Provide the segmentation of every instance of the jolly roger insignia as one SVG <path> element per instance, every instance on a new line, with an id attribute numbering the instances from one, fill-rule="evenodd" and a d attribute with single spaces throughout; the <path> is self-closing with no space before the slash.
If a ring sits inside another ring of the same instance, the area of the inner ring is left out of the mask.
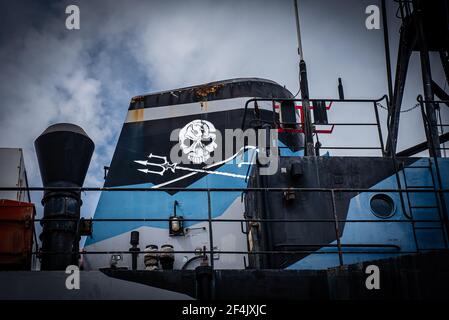
<path id="1" fill-rule="evenodd" d="M 228 129 L 236 129 L 241 126 L 243 110 L 237 109 L 198 115 L 198 114 L 175 117 L 169 117 L 139 122 L 125 123 L 122 129 L 112 161 L 106 177 L 105 187 L 148 185 L 153 186 L 164 186 L 172 188 L 185 188 L 208 175 L 212 177 L 227 176 L 241 181 L 248 170 L 244 169 L 232 172 L 225 170 L 218 170 L 225 162 L 225 145 L 218 135 Z M 170 154 L 173 150 L 177 151 L 178 160 Z M 223 155 L 222 159 L 214 159 L 219 153 Z M 171 195 L 177 191 L 169 191 Z M 178 159 L 182 157 L 182 162 Z"/>
<path id="2" fill-rule="evenodd" d="M 182 151 L 193 164 L 199 165 L 204 164 L 211 156 L 214 151 L 218 146 L 216 142 L 217 135 L 215 126 L 209 121 L 196 119 L 186 124 L 179 132 L 179 147 Z M 154 174 L 162 176 L 167 172 L 175 173 L 178 171 L 187 172 L 187 174 L 162 184 L 163 185 L 168 185 L 174 182 L 198 173 L 219 175 L 242 179 L 246 179 L 246 176 L 238 174 L 226 172 L 215 171 L 212 169 L 231 160 L 240 154 L 243 150 L 241 151 L 228 159 L 209 165 L 205 165 L 201 168 L 196 168 L 183 166 L 176 163 L 170 163 L 165 156 L 150 154 L 147 160 L 134 160 L 134 162 L 145 167 L 144 169 L 140 168 L 137 170 L 145 174 Z"/>
<path id="3" fill-rule="evenodd" d="M 206 162 L 210 157 L 212 152 L 217 148 L 216 137 L 216 128 L 211 122 L 204 120 L 195 120 L 185 125 L 180 131 L 179 138 L 180 148 L 192 163 L 199 164 Z"/>
<path id="4" fill-rule="evenodd" d="M 164 118 L 132 123 L 125 123 L 122 129 L 112 161 L 106 177 L 105 187 L 132 186 L 149 185 L 155 187 L 186 188 L 205 176 L 216 177 L 225 176 L 241 182 L 249 171 L 249 166 L 245 164 L 231 170 L 228 165 L 219 170 L 229 159 L 225 149 L 224 137 L 218 137 L 228 129 L 234 130 L 241 128 L 243 113 L 242 109 L 236 109 L 199 115 L 189 115 L 170 118 Z M 241 162 L 250 161 L 247 150 L 233 150 L 232 154 L 245 153 L 246 157 Z M 187 159 L 180 161 L 170 156 L 171 150 L 177 150 L 179 156 Z M 270 119 L 271 114 L 267 112 L 265 118 Z M 178 191 L 166 191 L 172 195 Z M 219 160 L 217 155 L 221 152 L 222 156 Z M 266 110 L 261 110 L 263 115 Z M 233 183 L 226 179 L 227 183 Z"/>

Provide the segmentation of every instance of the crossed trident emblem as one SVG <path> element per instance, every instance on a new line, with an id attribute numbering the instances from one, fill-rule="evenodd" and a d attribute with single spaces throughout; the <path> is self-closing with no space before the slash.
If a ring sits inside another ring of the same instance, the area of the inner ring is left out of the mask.
<path id="1" fill-rule="evenodd" d="M 186 167 L 180 166 L 176 163 L 171 163 L 168 161 L 166 156 L 161 156 L 155 155 L 151 153 L 148 157 L 151 161 L 145 160 L 134 160 L 134 162 L 144 166 L 154 167 L 155 170 L 151 170 L 147 168 L 143 169 L 137 169 L 137 170 L 146 174 L 156 174 L 162 176 L 169 170 L 174 173 L 178 170 L 193 172 L 202 173 L 212 174 L 226 176 L 237 178 L 246 179 L 246 176 L 232 173 L 225 172 L 215 171 L 204 169 L 197 169 Z M 152 159 L 155 159 L 160 162 L 152 162 Z"/>

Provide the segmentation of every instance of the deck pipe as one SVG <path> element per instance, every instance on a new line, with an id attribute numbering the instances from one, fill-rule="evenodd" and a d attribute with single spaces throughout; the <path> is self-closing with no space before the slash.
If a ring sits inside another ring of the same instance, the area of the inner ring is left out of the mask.
<path id="1" fill-rule="evenodd" d="M 79 257 L 79 230 L 80 208 L 82 204 L 80 191 L 68 190 L 63 188 L 79 188 L 83 186 L 85 178 L 95 146 L 93 142 L 81 127 L 67 123 L 60 123 L 48 127 L 35 141 L 35 148 L 39 165 L 43 186 L 51 189 L 45 190 L 42 202 L 44 209 L 41 224 L 43 229 L 40 238 L 42 242 L 41 257 L 41 270 L 65 270 L 68 265 L 78 265 Z"/>

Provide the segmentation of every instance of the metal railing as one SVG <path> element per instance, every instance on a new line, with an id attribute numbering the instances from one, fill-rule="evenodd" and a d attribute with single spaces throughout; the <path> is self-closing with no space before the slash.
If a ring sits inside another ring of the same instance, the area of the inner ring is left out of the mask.
<path id="1" fill-rule="evenodd" d="M 426 190 L 422 189 L 411 190 L 405 189 L 389 189 L 383 188 L 377 189 L 355 188 L 229 188 L 197 188 L 193 189 L 175 188 L 120 188 L 96 187 L 68 188 L 42 187 L 14 188 L 0 187 L 0 191 L 52 191 L 83 192 L 122 192 L 126 191 L 145 192 L 177 191 L 188 192 L 206 192 L 208 196 L 208 211 L 207 218 L 185 218 L 184 221 L 197 222 L 207 222 L 209 226 L 209 250 L 204 250 L 200 254 L 210 255 L 210 262 L 212 269 L 214 265 L 214 254 L 265 255 L 287 254 L 291 255 L 300 254 L 338 254 L 340 266 L 344 264 L 343 258 L 345 254 L 408 254 L 420 252 L 417 250 L 403 250 L 399 245 L 384 243 L 378 244 L 368 243 L 346 244 L 341 242 L 340 224 L 345 223 L 406 223 L 411 224 L 421 222 L 433 223 L 438 222 L 443 224 L 442 217 L 438 219 L 399 219 L 395 220 L 383 219 L 376 220 L 366 219 L 339 219 L 335 202 L 336 193 L 360 193 L 367 192 L 374 193 L 378 192 L 399 193 L 430 193 L 445 194 L 449 193 L 449 189 Z M 213 218 L 211 203 L 211 192 L 238 192 L 242 193 L 255 192 L 283 192 L 287 191 L 304 192 L 325 192 L 331 195 L 333 219 L 259 219 L 255 218 L 229 219 Z M 312 243 L 308 244 L 278 245 L 278 247 L 304 247 L 309 249 L 281 250 L 262 250 L 254 251 L 214 250 L 213 224 L 223 222 L 227 223 L 232 222 L 247 223 L 256 222 L 269 224 L 270 223 L 330 223 L 334 225 L 336 244 Z M 30 254 L 40 256 L 44 255 L 59 254 L 99 255 L 124 254 L 133 254 L 129 251 L 112 251 L 51 252 L 34 251 Z M 170 222 L 169 218 L 108 218 L 104 219 L 92 218 L 92 222 L 144 222 L 163 221 Z M 198 254 L 197 250 L 174 250 L 172 254 Z M 314 250 L 309 248 L 336 248 L 338 251 Z M 17 223 L 17 220 L 0 219 L 0 223 Z M 78 221 L 77 219 L 59 218 L 52 221 Z M 441 248 L 426 248 L 424 251 L 441 250 Z M 46 219 L 34 219 L 34 223 L 38 223 Z M 364 249 L 366 250 L 345 250 L 346 248 Z M 12 255 L 7 252 L 0 252 L 0 255 Z M 155 251 L 152 253 L 163 253 L 163 251 Z M 448 249 L 447 242 L 444 248 Z M 393 249 L 388 252 L 384 249 Z M 371 250 L 376 248 L 380 250 Z"/>
<path id="2" fill-rule="evenodd" d="M 449 123 L 441 123 L 441 118 L 436 120 L 440 120 L 440 123 L 437 123 L 432 125 L 430 122 L 425 110 L 425 104 L 430 104 L 435 106 L 438 105 L 441 109 L 440 105 L 443 104 L 449 106 L 449 100 L 432 100 L 428 101 L 423 99 L 422 95 L 419 95 L 417 98 L 418 103 L 421 109 L 421 112 L 425 126 L 426 134 L 428 137 L 429 141 L 428 141 L 430 146 L 432 147 L 435 145 L 432 140 L 432 135 L 428 135 L 432 127 L 435 128 L 441 129 L 442 133 L 444 133 L 444 128 L 448 127 L 449 129 Z M 448 150 L 449 148 L 441 147 L 441 144 L 443 144 L 446 142 L 440 142 L 440 146 L 439 146 L 433 150 L 434 152 L 437 150 Z"/>
<path id="3" fill-rule="evenodd" d="M 385 188 L 374 189 L 366 188 L 265 188 L 176 188 L 172 187 L 150 188 L 122 187 L 84 187 L 78 188 L 56 187 L 0 187 L 0 191 L 59 191 L 82 192 L 198 192 L 207 193 L 207 217 L 197 219 L 184 217 L 184 221 L 193 222 L 207 222 L 209 237 L 209 251 L 205 248 L 201 254 L 210 255 L 210 265 L 214 267 L 214 253 L 247 255 L 306 254 L 338 254 L 339 264 L 344 265 L 344 254 L 406 254 L 420 252 L 418 241 L 415 232 L 415 223 L 433 223 L 438 222 L 442 228 L 445 249 L 448 250 L 448 233 L 449 227 L 446 204 L 444 195 L 449 193 L 449 189 L 444 189 L 439 165 L 437 157 L 433 156 L 430 166 L 434 165 L 436 178 L 435 189 L 410 189 L 402 187 L 400 175 L 402 165 L 394 154 L 391 160 L 398 187 L 389 189 Z M 240 192 L 246 194 L 253 192 L 323 192 L 330 195 L 332 219 L 259 219 L 247 217 L 240 219 L 229 219 L 213 218 L 211 194 L 215 192 Z M 336 244 L 315 243 L 305 244 L 288 244 L 276 246 L 282 248 L 295 248 L 295 250 L 263 250 L 229 251 L 215 250 L 213 232 L 214 223 L 226 223 L 233 222 L 242 224 L 242 233 L 244 223 L 248 225 L 255 222 L 268 225 L 274 223 L 328 223 L 333 224 L 335 235 Z M 338 193 L 366 193 L 391 193 L 399 195 L 402 211 L 407 219 L 380 219 L 376 220 L 366 219 L 339 219 L 335 199 Z M 341 243 L 341 227 L 342 223 L 406 223 L 412 225 L 416 250 L 405 251 L 399 245 L 384 243 L 377 244 L 369 243 Z M 432 193 L 436 195 L 438 203 L 438 218 L 432 219 L 415 219 L 409 207 L 407 212 L 403 194 L 407 196 L 411 193 Z M 376 121 L 371 123 L 331 123 L 328 125 L 339 126 L 376 126 L 379 140 L 379 147 L 368 147 L 380 150 L 385 158 L 384 139 L 378 109 L 380 102 L 384 100 L 388 106 L 388 96 L 384 96 L 379 99 L 349 99 L 345 100 L 327 99 L 310 99 L 309 102 L 323 101 L 331 103 L 367 103 L 372 104 Z M 169 218 L 110 218 L 105 219 L 93 218 L 91 222 L 112 222 L 116 223 L 125 222 L 149 222 L 164 221 L 169 223 Z M 71 252 L 43 252 L 35 249 L 31 254 L 41 256 L 45 254 L 65 254 L 69 253 L 82 255 L 115 254 L 133 254 L 129 251 L 93 251 Z M 259 101 L 271 101 L 274 110 L 274 102 L 291 101 L 303 101 L 300 99 L 251 99 L 246 102 L 242 125 L 242 131 L 245 127 L 249 103 Z M 420 95 L 417 100 L 421 107 L 425 131 L 429 130 L 430 125 L 426 115 L 424 107 L 424 103 L 448 103 L 448 101 L 424 101 Z M 174 250 L 172 254 L 184 254 L 191 253 L 198 254 L 198 251 L 180 250 Z M 338 251 L 324 250 L 310 250 L 310 248 L 336 248 Z M 13 221 L 0 218 L 0 223 L 17 223 L 17 219 Z M 273 117 L 272 125 L 278 126 L 283 124 Z M 51 219 L 55 221 L 72 221 L 75 219 Z M 434 145 L 430 135 L 429 147 L 433 149 Z M 40 223 L 46 219 L 34 219 L 34 223 Z M 339 147 L 343 149 L 359 149 L 356 147 Z M 441 250 L 441 248 L 427 248 L 424 250 Z M 430 174 L 434 177 L 434 171 L 431 166 Z M 12 253 L 0 252 L 0 255 L 8 255 Z M 366 250 L 345 250 L 349 248 Z M 162 251 L 154 251 L 154 253 L 162 253 Z M 389 248 L 393 251 L 385 251 Z"/>
<path id="4" fill-rule="evenodd" d="M 379 150 L 383 156 L 385 153 L 385 146 L 379 112 L 379 106 L 380 102 L 385 101 L 389 106 L 388 97 L 385 95 L 377 99 L 335 99 L 331 98 L 313 99 L 307 99 L 311 104 L 311 109 L 314 107 L 314 103 L 323 102 L 332 104 L 343 103 L 365 103 L 372 104 L 375 120 L 375 122 L 332 122 L 324 124 L 332 127 L 331 131 L 325 132 L 324 134 L 332 133 L 334 127 L 344 127 L 351 126 L 360 127 L 367 126 L 376 127 L 377 131 L 379 146 L 324 146 L 320 145 L 318 149 L 331 150 Z M 270 125 L 275 129 L 280 129 L 284 126 L 295 125 L 299 125 L 299 129 L 291 132 L 297 133 L 304 129 L 305 124 L 303 123 L 283 122 L 276 118 L 275 103 L 290 102 L 302 102 L 304 99 L 295 99 L 259 98 L 254 98 L 246 101 L 244 111 L 241 127 L 243 131 L 247 126 L 246 122 L 248 117 L 249 106 L 250 102 L 255 104 L 254 110 L 258 110 L 257 102 L 272 102 L 272 120 L 264 120 L 260 118 L 260 114 L 258 111 L 254 112 L 256 118 L 251 120 L 251 122 L 258 122 Z M 316 126 L 324 125 L 322 123 L 312 122 L 312 128 L 318 143 L 319 141 L 319 135 L 324 133 L 322 131 L 316 130 Z"/>

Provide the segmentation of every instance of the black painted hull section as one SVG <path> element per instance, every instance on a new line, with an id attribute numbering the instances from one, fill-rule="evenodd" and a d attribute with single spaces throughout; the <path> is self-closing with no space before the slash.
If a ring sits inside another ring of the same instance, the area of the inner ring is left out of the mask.
<path id="1" fill-rule="evenodd" d="M 336 240 L 336 233 L 331 192 L 296 192 L 292 195 L 288 195 L 281 192 L 248 192 L 246 199 L 246 217 L 260 219 L 305 219 L 310 220 L 327 219 L 332 222 L 261 222 L 259 227 L 251 227 L 255 251 L 313 251 L 326 246 Z M 277 174 L 269 176 L 259 176 L 256 169 L 252 173 L 249 184 L 250 187 L 274 188 L 322 188 L 337 189 L 342 188 L 367 189 L 388 177 L 394 175 L 395 170 L 393 161 L 389 158 L 361 157 L 281 157 Z M 309 254 L 250 255 L 250 266 L 257 268 L 285 268 Z M 359 193 L 356 192 L 335 192 L 335 199 L 336 214 L 339 220 L 343 220 L 347 218 L 350 200 Z M 294 179 L 291 174 L 293 164 L 301 169 L 302 174 Z M 416 159 L 405 158 L 400 160 L 406 165 L 416 161 Z M 341 222 L 339 226 L 339 237 L 343 234 L 345 223 Z M 287 200 L 288 196 L 295 199 Z"/>

